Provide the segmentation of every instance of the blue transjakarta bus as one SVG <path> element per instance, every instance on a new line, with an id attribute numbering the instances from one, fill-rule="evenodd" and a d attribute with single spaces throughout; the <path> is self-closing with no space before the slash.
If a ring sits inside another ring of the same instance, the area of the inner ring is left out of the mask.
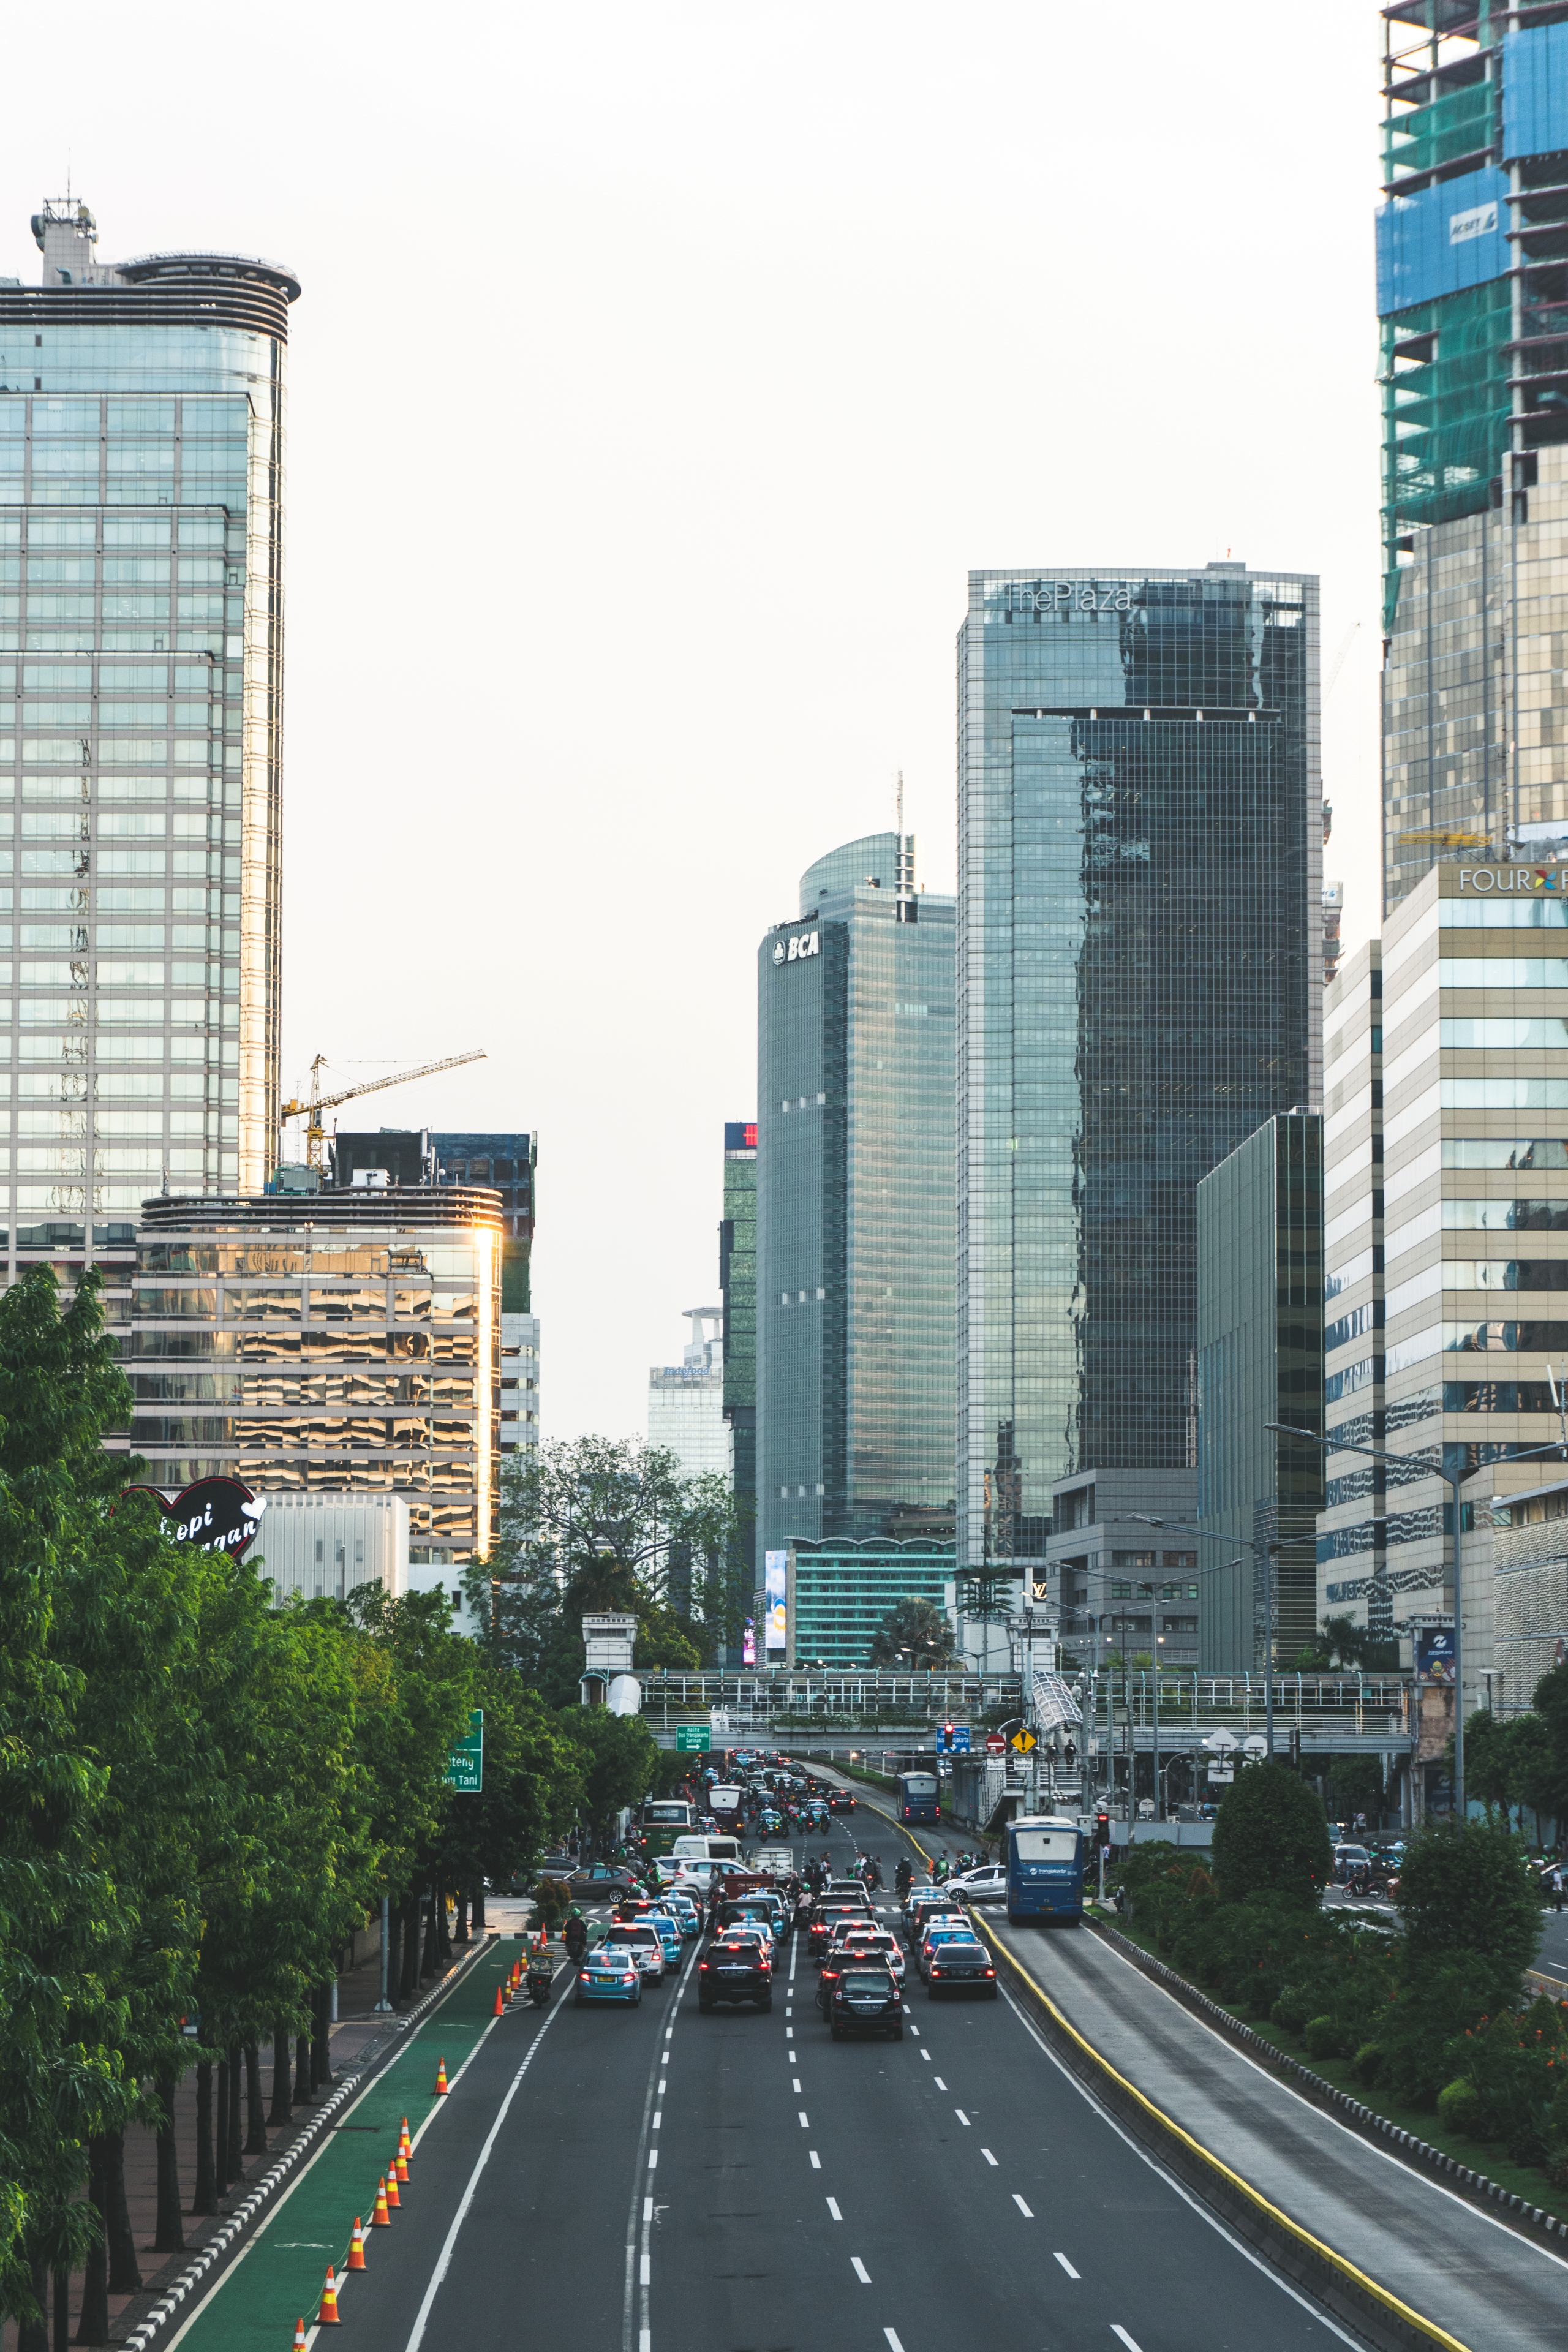
<path id="1" fill-rule="evenodd" d="M 1006 1906 L 1008 1919 L 1014 1922 L 1034 1918 L 1079 1925 L 1082 1920 L 1085 1841 L 1075 1822 L 1053 1816 L 1020 1816 L 1008 1824 Z"/>
<path id="2" fill-rule="evenodd" d="M 896 1776 L 895 1786 L 900 1822 L 934 1822 L 940 1821 L 939 1782 L 935 1772 L 909 1770 Z"/>

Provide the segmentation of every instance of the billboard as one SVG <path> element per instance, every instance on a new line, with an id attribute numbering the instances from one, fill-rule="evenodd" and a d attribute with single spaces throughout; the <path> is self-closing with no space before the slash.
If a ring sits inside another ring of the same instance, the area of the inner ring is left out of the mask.
<path id="1" fill-rule="evenodd" d="M 786 1612 L 786 1585 L 787 1552 L 784 1549 L 769 1549 L 764 1554 L 765 1652 L 768 1655 L 782 1657 L 787 1648 Z"/>
<path id="2" fill-rule="evenodd" d="M 1454 1679 L 1455 1652 L 1455 1634 L 1453 1626 L 1428 1626 L 1418 1628 L 1415 1636 L 1415 1672 L 1417 1682 L 1452 1685 Z"/>
<path id="3" fill-rule="evenodd" d="M 753 1619 L 748 1618 L 744 1622 L 742 1636 L 742 1665 L 753 1666 L 757 1664 L 755 1629 Z"/>

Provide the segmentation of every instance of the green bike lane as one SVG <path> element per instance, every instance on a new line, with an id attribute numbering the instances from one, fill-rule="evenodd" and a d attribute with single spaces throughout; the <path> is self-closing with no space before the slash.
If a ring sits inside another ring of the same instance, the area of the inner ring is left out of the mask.
<path id="1" fill-rule="evenodd" d="M 394 2162 L 403 2116 L 406 2116 L 416 2153 L 443 2132 L 449 2103 L 434 2090 L 440 2061 L 451 2084 L 494 2026 L 500 2031 L 516 2011 L 493 2019 L 495 1990 L 526 1947 L 515 1937 L 502 1937 L 487 1949 L 408 2033 L 391 2059 L 336 2116 L 211 2291 L 169 2342 L 189 2352 L 275 2352 L 290 2344 L 297 2316 L 312 2330 L 329 2263 L 333 2266 L 347 2324 L 360 2275 L 344 2270 L 356 2214 L 370 2232 L 379 2176 Z M 416 2198 L 417 2162 L 405 2195 Z"/>

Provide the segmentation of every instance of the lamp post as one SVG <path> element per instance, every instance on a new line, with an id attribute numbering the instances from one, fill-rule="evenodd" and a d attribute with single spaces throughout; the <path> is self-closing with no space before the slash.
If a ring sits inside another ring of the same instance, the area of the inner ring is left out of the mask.
<path id="1" fill-rule="evenodd" d="M 1449 1487 L 1452 1502 L 1453 1537 L 1455 1727 L 1454 1812 L 1462 1824 L 1466 1818 L 1462 1659 L 1463 1593 L 1462 1587 L 1462 1478 L 1469 1473 L 1457 1469 L 1451 1472 L 1439 1466 L 1429 1472 L 1422 1465 L 1416 1475 L 1436 1475 Z M 1264 1423 L 1266 1429 L 1330 1451 L 1354 1453 L 1373 1459 L 1412 1466 L 1411 1457 L 1383 1449 L 1351 1444 L 1337 1436 L 1310 1432 L 1285 1424 Z M 1522 1450 L 1505 1458 L 1511 1461 L 1568 1451 L 1563 1440 Z"/>

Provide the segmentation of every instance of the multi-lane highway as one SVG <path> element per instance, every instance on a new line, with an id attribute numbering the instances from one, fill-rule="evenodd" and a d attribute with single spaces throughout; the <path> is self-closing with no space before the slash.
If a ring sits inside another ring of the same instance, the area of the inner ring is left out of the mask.
<path id="1" fill-rule="evenodd" d="M 1011 2000 L 931 2003 L 911 1969 L 903 2042 L 833 2042 L 813 2002 L 817 1972 L 792 1941 L 771 2013 L 697 2011 L 693 1943 L 679 1972 L 632 2010 L 573 2007 L 564 1970 L 548 2011 L 513 2009 L 482 2033 L 447 2098 L 435 2103 L 422 2076 L 412 2120 L 422 2128 L 402 2207 L 343 2294 L 343 2324 L 381 2352 L 539 2340 L 640 2352 L 777 2352 L 804 2346 L 925 2352 L 979 2337 L 1017 2346 L 1152 2352 L 1329 2345 L 1339 2331 L 1236 2243 L 1084 2096 Z M 286 2341 L 295 2315 L 277 2260 L 242 2267 L 192 2332 L 197 2347 Z M 300 2273 L 330 2258 L 334 2217 L 314 2221 L 309 2177 L 268 2231 Z M 518 1947 L 507 1943 L 466 1991 L 476 2012 Z M 387 2128 L 373 2102 L 363 2144 L 367 2176 L 385 2156 Z M 878 1838 L 889 1875 L 899 1835 L 887 1824 Z M 847 1864 L 849 1828 L 836 1821 L 831 1843 Z"/>

